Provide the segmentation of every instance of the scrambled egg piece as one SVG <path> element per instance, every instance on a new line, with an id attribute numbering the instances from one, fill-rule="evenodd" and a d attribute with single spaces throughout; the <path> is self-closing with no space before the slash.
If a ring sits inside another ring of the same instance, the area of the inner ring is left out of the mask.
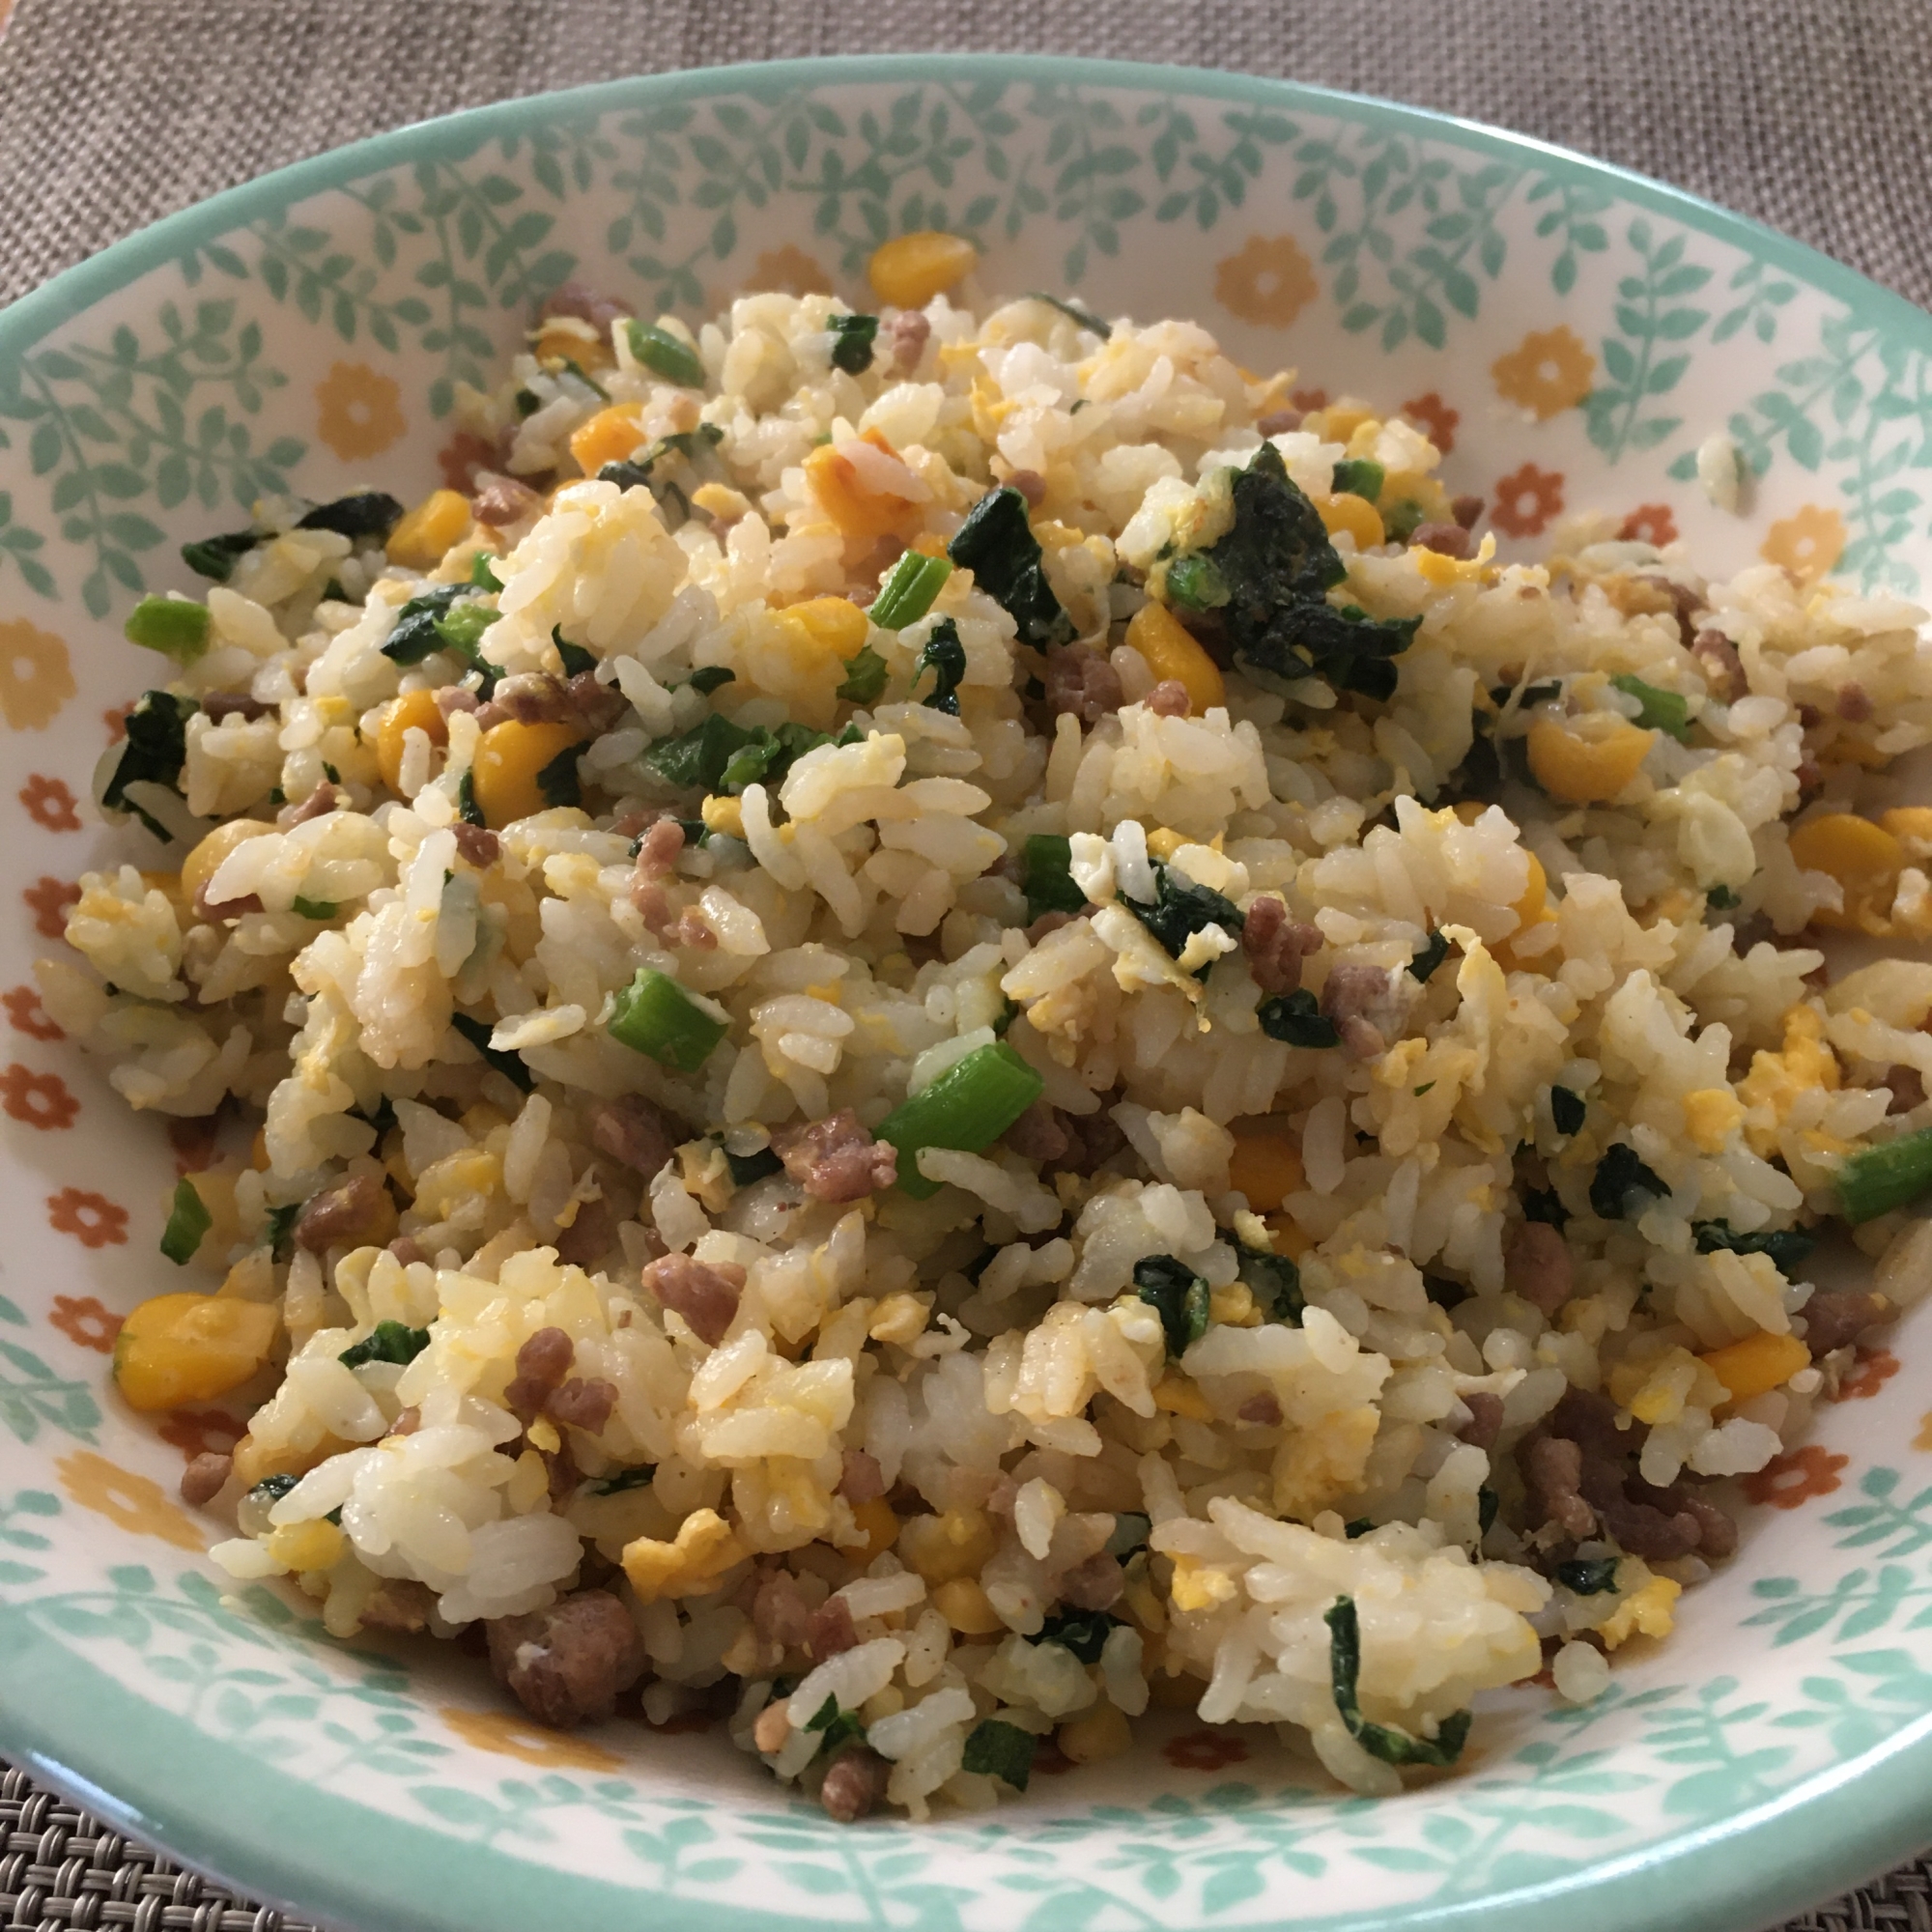
<path id="1" fill-rule="evenodd" d="M 622 1557 L 624 1572 L 641 1603 L 699 1594 L 748 1553 L 733 1528 L 712 1509 L 701 1507 L 684 1520 L 673 1544 L 642 1536 L 625 1547 Z"/>

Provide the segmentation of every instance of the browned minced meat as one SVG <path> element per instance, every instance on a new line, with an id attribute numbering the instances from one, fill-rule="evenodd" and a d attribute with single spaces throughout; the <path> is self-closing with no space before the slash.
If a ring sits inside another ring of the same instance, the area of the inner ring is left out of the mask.
<path id="1" fill-rule="evenodd" d="M 931 323 L 922 311 L 910 310 L 895 315 L 885 324 L 883 332 L 891 348 L 894 367 L 901 374 L 909 373 L 917 367 L 931 333 Z"/>
<path id="2" fill-rule="evenodd" d="M 560 1504 L 575 1491 L 581 1480 L 581 1472 L 574 1460 L 569 1440 L 565 1439 L 556 1452 L 540 1452 L 546 1467 L 548 1492 L 554 1504 Z"/>
<path id="3" fill-rule="evenodd" d="M 1682 1509 L 1697 1521 L 1699 1532 L 1698 1549 L 1701 1554 L 1713 1557 L 1725 1557 L 1735 1552 L 1739 1534 L 1735 1522 L 1723 1510 L 1685 1487 L 1672 1492 Z"/>
<path id="4" fill-rule="evenodd" d="M 556 1388 L 546 1404 L 547 1412 L 556 1421 L 593 1435 L 604 1429 L 617 1402 L 617 1391 L 611 1383 L 600 1378 L 572 1378 Z"/>
<path id="5" fill-rule="evenodd" d="M 1124 1587 L 1122 1569 L 1118 1559 L 1103 1549 L 1067 1571 L 1060 1580 L 1059 1591 L 1062 1601 L 1080 1609 L 1098 1611 L 1107 1609 L 1120 1599 Z"/>
<path id="6" fill-rule="evenodd" d="M 360 1609 L 360 1620 L 365 1627 L 413 1634 L 426 1628 L 436 1601 L 435 1593 L 416 1579 L 399 1578 L 385 1581 Z"/>
<path id="7" fill-rule="evenodd" d="M 505 1390 L 504 1405 L 526 1422 L 533 1419 L 567 1374 L 574 1359 L 574 1345 L 566 1330 L 550 1325 L 536 1331 L 521 1346 L 516 1358 L 514 1376 Z"/>
<path id="8" fill-rule="evenodd" d="M 594 671 L 586 669 L 573 674 L 566 683 L 566 692 L 575 719 L 595 734 L 610 730 L 626 708 L 628 701 L 619 690 L 599 680 Z"/>
<path id="9" fill-rule="evenodd" d="M 1065 1153 L 1047 1165 L 1053 1170 L 1091 1175 L 1127 1145 L 1124 1133 L 1104 1108 L 1094 1114 L 1083 1117 L 1062 1114 L 1059 1118 L 1069 1143 Z"/>
<path id="10" fill-rule="evenodd" d="M 696 907 L 685 907 L 664 930 L 663 935 L 666 944 L 674 949 L 715 951 L 718 944 L 717 936 L 702 913 Z"/>
<path id="11" fill-rule="evenodd" d="M 1836 702 L 1836 711 L 1841 720 L 1851 723 L 1866 723 L 1873 715 L 1874 708 L 1871 699 L 1861 686 L 1856 683 L 1848 683 L 1839 692 Z"/>
<path id="12" fill-rule="evenodd" d="M 204 1452 L 197 1455 L 188 1463 L 181 1480 L 180 1495 L 191 1507 L 201 1507 L 211 1501 L 226 1484 L 232 1471 L 233 1460 L 229 1453 Z"/>
<path id="13" fill-rule="evenodd" d="M 1505 1289 L 1537 1308 L 1547 1317 L 1553 1316 L 1571 1297 L 1574 1291 L 1574 1268 L 1571 1253 L 1560 1230 L 1545 1221 L 1525 1221 L 1515 1230 L 1505 1253 Z"/>
<path id="14" fill-rule="evenodd" d="M 315 820 L 335 810 L 346 808 L 349 803 L 349 794 L 333 782 L 325 781 L 318 784 L 302 802 L 283 809 L 277 819 L 278 826 L 287 829 Z"/>
<path id="15" fill-rule="evenodd" d="M 1357 1060 L 1373 1058 L 1386 1050 L 1386 1041 L 1381 1032 L 1366 1015 L 1386 1001 L 1389 991 L 1389 976 L 1384 969 L 1364 964 L 1344 962 L 1331 969 L 1321 996 L 1321 1012 L 1336 1026 L 1344 1052 Z"/>
<path id="16" fill-rule="evenodd" d="M 881 1464 L 867 1451 L 847 1448 L 842 1453 L 842 1466 L 838 1492 L 851 1505 L 858 1506 L 876 1499 L 886 1492 Z"/>
<path id="17" fill-rule="evenodd" d="M 411 1406 L 401 1409 L 387 1432 L 390 1435 L 405 1436 L 417 1433 L 421 1426 L 421 1412 L 418 1406 Z"/>
<path id="18" fill-rule="evenodd" d="M 1265 439 L 1298 430 L 1303 419 L 1303 412 L 1289 408 L 1268 412 L 1257 419 L 1255 426 L 1258 433 Z"/>
<path id="19" fill-rule="evenodd" d="M 544 499 L 540 494 L 517 479 L 497 473 L 477 478 L 479 486 L 472 500 L 472 512 L 477 522 L 495 529 L 510 526 L 536 513 L 542 506 Z"/>
<path id="20" fill-rule="evenodd" d="M 487 869 L 496 864 L 500 854 L 500 841 L 496 831 L 460 820 L 451 827 L 459 855 L 468 863 L 479 869 Z"/>
<path id="21" fill-rule="evenodd" d="M 897 1150 L 889 1142 L 875 1141 L 851 1109 L 844 1109 L 819 1122 L 780 1131 L 771 1144 L 783 1162 L 787 1173 L 816 1199 L 834 1203 L 851 1202 L 892 1185 L 897 1177 Z"/>
<path id="22" fill-rule="evenodd" d="M 1450 505 L 1452 519 L 1464 529 L 1472 528 L 1483 513 L 1486 501 L 1481 496 L 1464 494 L 1453 498 Z"/>
<path id="23" fill-rule="evenodd" d="M 429 1257 L 412 1236 L 400 1236 L 388 1242 L 388 1253 L 405 1266 L 428 1261 Z"/>
<path id="24" fill-rule="evenodd" d="M 564 283 L 544 298 L 539 310 L 540 318 L 569 317 L 588 323 L 606 335 L 614 322 L 633 313 L 633 305 L 600 295 L 582 283 L 572 280 Z"/>
<path id="25" fill-rule="evenodd" d="M 565 1598 L 546 1609 L 526 1615 L 495 1619 L 488 1624 L 489 1654 L 494 1671 L 540 1723 L 562 1728 L 610 1713 L 617 1696 L 637 1682 L 647 1662 L 642 1641 L 627 1608 L 612 1593 L 589 1589 Z"/>
<path id="26" fill-rule="evenodd" d="M 820 1804 L 828 1815 L 837 1822 L 851 1823 L 868 1814 L 884 1788 L 889 1767 L 886 1760 L 866 1747 L 854 1747 L 836 1758 L 825 1774 L 820 1790 Z"/>
<path id="27" fill-rule="evenodd" d="M 1173 717 L 1187 717 L 1191 709 L 1191 701 L 1186 686 L 1177 679 L 1167 679 L 1155 684 L 1143 700 L 1147 709 L 1158 716 Z"/>
<path id="28" fill-rule="evenodd" d="M 462 686 L 443 686 L 435 693 L 435 701 L 441 715 L 446 719 L 459 712 L 473 714 L 479 710 L 481 701 L 475 692 Z"/>
<path id="29" fill-rule="evenodd" d="M 1582 1471 L 1582 1451 L 1576 1442 L 1555 1436 L 1541 1435 L 1527 1441 L 1518 1454 L 1531 1504 L 1541 1520 L 1552 1522 L 1570 1537 L 1579 1540 L 1595 1533 L 1596 1514 L 1578 1492 Z"/>
<path id="30" fill-rule="evenodd" d="M 476 713 L 479 721 L 489 720 L 485 727 L 507 720 L 523 724 L 560 723 L 571 717 L 573 707 L 564 682 L 547 671 L 517 672 L 499 681 L 489 702 Z"/>
<path id="31" fill-rule="evenodd" d="M 1801 703 L 1796 708 L 1798 720 L 1803 729 L 1808 731 L 1815 729 L 1822 722 L 1823 714 L 1815 707 L 1807 703 Z"/>
<path id="32" fill-rule="evenodd" d="M 849 1605 L 844 1598 L 834 1595 L 829 1597 L 810 1614 L 806 1642 L 812 1657 L 820 1661 L 853 1648 L 858 1640 Z"/>
<path id="33" fill-rule="evenodd" d="M 1028 1106 L 1001 1137 L 1005 1146 L 1024 1158 L 1044 1164 L 1058 1160 L 1066 1153 L 1071 1143 L 1059 1112 L 1044 1101 L 1035 1101 Z"/>
<path id="34" fill-rule="evenodd" d="M 382 1177 L 362 1172 L 318 1193 L 305 1205 L 294 1227 L 294 1240 L 306 1251 L 320 1255 L 331 1246 L 356 1247 L 370 1242 L 395 1225 Z"/>
<path id="35" fill-rule="evenodd" d="M 682 827 L 674 817 L 660 818 L 642 834 L 634 863 L 634 871 L 637 878 L 656 880 L 671 873 L 684 844 L 685 836 Z"/>
<path id="36" fill-rule="evenodd" d="M 611 1158 L 647 1178 L 654 1177 L 671 1157 L 675 1144 L 664 1115 L 649 1101 L 639 1094 L 626 1094 L 598 1105 L 589 1116 L 589 1132 L 593 1146 Z"/>
<path id="37" fill-rule="evenodd" d="M 1433 522 L 1418 526 L 1409 539 L 1410 548 L 1423 548 L 1455 559 L 1465 559 L 1471 553 L 1471 533 L 1460 524 Z"/>
<path id="38" fill-rule="evenodd" d="M 700 1340 L 713 1347 L 722 1340 L 735 1318 L 747 1275 L 744 1266 L 728 1263 L 706 1264 L 674 1252 L 645 1265 L 641 1271 L 641 1284 L 656 1295 L 661 1305 L 679 1314 Z"/>
<path id="39" fill-rule="evenodd" d="M 589 1268 L 608 1252 L 615 1240 L 616 1220 L 609 1204 L 600 1198 L 581 1202 L 570 1226 L 559 1229 L 554 1244 L 559 1260 L 565 1264 Z"/>
<path id="40" fill-rule="evenodd" d="M 1860 1333 L 1896 1312 L 1882 1296 L 1868 1292 L 1821 1290 L 1814 1293 L 1801 1312 L 1806 1324 L 1805 1345 L 1815 1359 L 1851 1344 Z"/>
<path id="41" fill-rule="evenodd" d="M 1123 693 L 1119 675 L 1105 657 L 1085 645 L 1055 648 L 1047 654 L 1043 682 L 1049 706 L 1056 715 L 1072 715 L 1089 727 L 1122 707 Z"/>
<path id="42" fill-rule="evenodd" d="M 1892 1097 L 1888 1109 L 1889 1113 L 1909 1112 L 1923 1104 L 1926 1094 L 1922 1076 L 1918 1069 L 1908 1065 L 1901 1064 L 1890 1066 L 1885 1074 L 1883 1084 L 1889 1088 Z"/>
<path id="43" fill-rule="evenodd" d="M 1748 689 L 1747 676 L 1736 646 L 1722 631 L 1709 627 L 1696 632 L 1690 648 L 1714 696 L 1725 702 L 1732 702 L 1745 696 Z"/>
<path id="44" fill-rule="evenodd" d="M 1486 1451 L 1493 1447 L 1501 1427 L 1504 1411 L 1502 1398 L 1491 1392 L 1477 1391 L 1463 1395 L 1462 1401 L 1470 1413 L 1470 1420 L 1458 1432 L 1460 1439 Z"/>
<path id="45" fill-rule="evenodd" d="M 1687 648 L 1692 647 L 1699 632 L 1694 620 L 1695 613 L 1705 606 L 1706 598 L 1700 590 L 1679 583 L 1661 574 L 1650 574 L 1636 580 L 1667 595 L 1678 626 L 1680 641 Z"/>
<path id="46" fill-rule="evenodd" d="M 1072 913 L 1052 909 L 1030 923 L 1026 929 L 1029 942 L 1037 946 L 1041 939 L 1081 918 L 1091 917 L 1091 912 Z"/>
<path id="47" fill-rule="evenodd" d="M 1237 1419 L 1244 1423 L 1267 1427 L 1278 1427 L 1284 1418 L 1279 1400 L 1272 1391 L 1262 1390 L 1244 1400 L 1237 1410 Z"/>
<path id="48" fill-rule="evenodd" d="M 1643 1481 L 1630 1465 L 1648 1434 L 1639 1426 L 1618 1430 L 1616 1406 L 1602 1394 L 1571 1388 L 1518 1456 L 1534 1488 L 1533 1461 L 1551 1457 L 1550 1443 L 1567 1444 L 1577 1452 L 1577 1479 L 1569 1501 L 1582 1504 L 1600 1520 L 1603 1529 L 1626 1552 L 1650 1560 L 1670 1560 L 1701 1548 L 1707 1532 L 1725 1544 L 1729 1526 L 1707 1525 L 1708 1509 L 1692 1510 L 1686 1488 L 1660 1489 Z M 1547 1511 L 1571 1535 L 1588 1534 L 1571 1527 L 1576 1513 L 1566 1503 L 1564 1516 Z"/>
<path id="49" fill-rule="evenodd" d="M 795 1577 L 789 1570 L 780 1569 L 768 1572 L 758 1583 L 752 1610 L 753 1627 L 758 1638 L 787 1650 L 804 1646 L 809 1632 L 811 1613 Z"/>
<path id="50" fill-rule="evenodd" d="M 217 723 L 237 715 L 246 721 L 254 721 L 270 714 L 275 708 L 245 694 L 228 693 L 214 693 L 201 699 L 201 712 L 213 722 Z"/>
<path id="51" fill-rule="evenodd" d="M 1284 901 L 1272 896 L 1258 897 L 1247 909 L 1241 939 L 1255 981 L 1264 995 L 1280 995 L 1295 990 L 1300 984 L 1302 960 L 1321 949 L 1323 937 L 1316 926 L 1290 920 Z"/>
<path id="52" fill-rule="evenodd" d="M 1030 507 L 1037 508 L 1044 499 L 1047 490 L 1046 479 L 1034 469 L 1014 469 L 1006 479 L 1007 487 L 1012 488 L 1025 497 Z"/>
<path id="53" fill-rule="evenodd" d="M 208 899 L 206 886 L 197 890 L 193 899 L 193 907 L 196 917 L 204 922 L 218 922 L 238 919 L 246 914 L 261 912 L 264 908 L 259 895 L 251 894 L 228 900 L 216 901 Z"/>

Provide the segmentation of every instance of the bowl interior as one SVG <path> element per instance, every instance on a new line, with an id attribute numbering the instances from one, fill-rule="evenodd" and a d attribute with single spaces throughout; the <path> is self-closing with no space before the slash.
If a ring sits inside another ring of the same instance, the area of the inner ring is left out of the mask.
<path id="1" fill-rule="evenodd" d="M 1575 157 L 1422 114 L 1274 83 L 1074 63 L 950 59 L 810 64 L 633 82 L 462 116 L 324 157 L 162 223 L 0 316 L 0 712 L 11 760 L 0 872 L 8 1226 L 0 1293 L 0 1744 L 171 1849 L 326 1917 L 384 1927 L 593 1922 L 653 1894 L 695 1922 L 1092 1925 L 1439 1922 L 1475 1908 L 1542 1923 L 1558 1892 L 1582 1927 L 1654 1908 L 1675 1923 L 1739 1927 L 1793 1909 L 1918 1841 L 1932 1694 L 1932 1429 L 1905 1374 L 1919 1329 L 1864 1359 L 1813 1438 L 1753 1480 L 1743 1551 L 1691 1598 L 1673 1639 L 1621 1654 L 1610 1692 L 1579 1711 L 1532 1685 L 1485 1705 L 1463 1775 L 1382 1804 L 1343 1799 L 1259 1729 L 1210 1734 L 1182 1712 L 1152 1721 L 1136 1755 L 1048 1780 L 997 1816 L 841 1830 L 782 1795 L 721 1733 L 619 1721 L 560 1737 L 512 1715 L 472 1660 L 324 1637 L 300 1599 L 229 1585 L 202 1555 L 211 1527 L 174 1500 L 183 1459 L 236 1433 L 211 1410 L 143 1421 L 117 1404 L 105 1372 L 119 1316 L 173 1281 L 154 1251 L 184 1139 L 136 1115 L 57 1034 L 31 988 L 80 870 L 156 849 L 92 823 L 90 775 L 146 673 L 118 626 L 142 590 L 192 586 L 177 546 L 238 524 L 265 490 L 326 497 L 363 481 L 412 498 L 472 454 L 450 419 L 455 384 L 482 382 L 545 292 L 571 276 L 693 319 L 755 287 L 830 288 L 863 302 L 865 260 L 890 233 L 938 226 L 980 241 L 986 294 L 1041 290 L 1104 313 L 1196 318 L 1255 370 L 1293 367 L 1296 402 L 1352 393 L 1402 409 L 1445 450 L 1451 489 L 1481 494 L 1510 543 L 1532 548 L 1564 515 L 1593 511 L 1658 542 L 1679 535 L 1713 576 L 1760 559 L 1909 596 L 1932 561 L 1920 480 L 1932 459 L 1932 323 L 1891 296 L 1752 225 Z M 1697 482 L 1697 449 L 1716 431 L 1734 440 L 1746 478 L 1736 510 L 1718 509 Z"/>

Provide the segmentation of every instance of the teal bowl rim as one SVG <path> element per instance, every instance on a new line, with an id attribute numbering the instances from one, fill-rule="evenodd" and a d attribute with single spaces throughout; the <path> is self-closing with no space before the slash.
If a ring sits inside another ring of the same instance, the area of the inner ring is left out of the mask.
<path id="1" fill-rule="evenodd" d="M 605 1924 L 637 1908 L 639 1891 L 376 1813 L 223 1747 L 183 1719 L 150 1705 L 0 1607 L 0 1656 L 9 1687 L 0 1710 L 0 1749 L 111 1824 L 250 1895 L 280 1901 L 289 1912 L 380 1932 L 523 1932 L 535 1920 Z M 1181 92 L 1258 104 L 1298 103 L 1369 123 L 1446 134 L 1474 151 L 1537 157 L 1546 167 L 1614 185 L 1622 198 L 1771 260 L 1824 293 L 1932 344 L 1932 317 L 1896 293 L 1772 228 L 1624 168 L 1460 117 L 1303 83 L 1200 69 L 1066 57 L 962 53 L 805 58 L 629 77 L 458 111 L 341 147 L 194 204 L 115 243 L 0 311 L 0 359 L 18 355 L 65 321 L 187 250 L 261 214 L 456 141 L 469 148 L 537 122 L 697 95 L 771 91 L 805 82 L 1002 78 Z M 1676 1932 L 1742 1932 L 1779 1921 L 1893 1864 L 1932 1839 L 1932 1711 L 1874 1747 L 1736 1815 L 1561 1878 L 1470 1899 L 1305 1919 L 1285 1901 L 1281 1923 L 1323 1932 L 1450 1932 L 1481 1919 L 1485 1932 L 1545 1932 L 1552 1911 L 1565 1914 L 1567 1932 L 1625 1932 L 1633 1924 L 1668 1924 Z M 694 1932 L 769 1932 L 793 1921 L 730 1904 L 690 1904 L 675 1914 Z M 888 1820 L 857 1830 L 918 1830 Z"/>

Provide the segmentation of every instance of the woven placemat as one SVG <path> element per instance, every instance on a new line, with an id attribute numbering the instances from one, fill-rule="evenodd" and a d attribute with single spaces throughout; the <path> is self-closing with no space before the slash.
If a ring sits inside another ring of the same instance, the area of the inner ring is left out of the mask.
<path id="1" fill-rule="evenodd" d="M 1665 179 L 1800 237 L 1918 302 L 1932 302 L 1932 236 L 1921 196 L 1932 170 L 1932 43 L 1921 0 L 1595 0 L 1584 10 L 1527 0 L 870 0 L 862 10 L 812 0 L 16 0 L 0 3 L 0 304 L 158 216 L 278 166 L 352 139 L 470 104 L 647 71 L 806 55 L 946 48 L 1075 53 L 1271 73 L 1401 99 L 1508 127 Z M 309 1932 L 274 1911 L 247 1905 L 7 1770 L 0 1772 L 0 1932 L 132 1927 L 137 1932 Z M 1786 1932 L 1932 1932 L 1932 1866 L 1922 1861 L 1791 1923 Z"/>

